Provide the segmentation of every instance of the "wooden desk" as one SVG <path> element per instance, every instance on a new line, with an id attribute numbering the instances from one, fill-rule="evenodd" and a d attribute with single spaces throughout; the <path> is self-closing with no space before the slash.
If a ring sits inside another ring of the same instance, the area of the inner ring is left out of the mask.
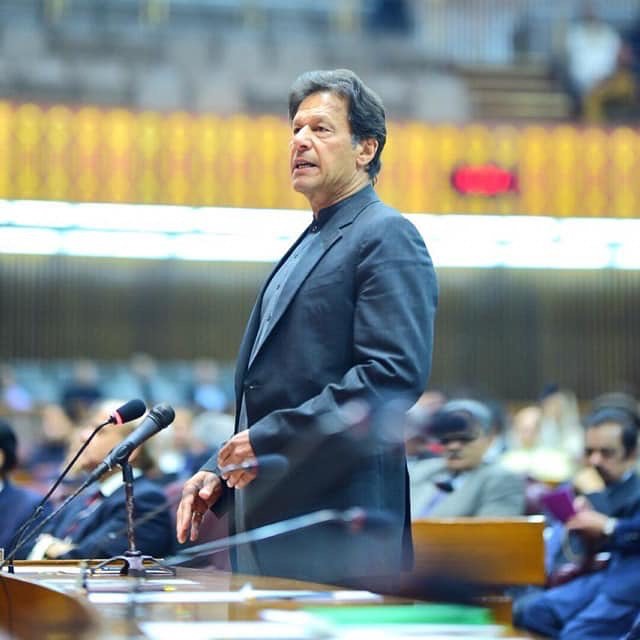
<path id="1" fill-rule="evenodd" d="M 335 587 L 285 579 L 235 575 L 217 570 L 180 568 L 176 576 L 150 576 L 141 580 L 117 575 L 103 575 L 91 577 L 87 580 L 88 593 L 81 590 L 80 572 L 75 562 L 17 562 L 14 577 L 2 572 L 0 579 L 0 629 L 9 630 L 18 640 L 112 640 L 120 638 L 143 638 L 138 624 L 152 622 L 235 622 L 259 620 L 263 609 L 295 610 L 309 605 L 346 606 L 381 604 L 397 604 L 410 605 L 416 601 L 387 597 L 366 601 L 359 599 L 356 592 L 339 589 L 346 594 L 341 600 L 329 602 L 326 595 Z M 260 590 L 302 591 L 316 593 L 307 599 L 272 598 L 270 594 L 258 594 Z M 506 638 L 533 637 L 506 629 L 497 631 L 495 637 Z M 253 591 L 246 589 L 249 582 Z"/>

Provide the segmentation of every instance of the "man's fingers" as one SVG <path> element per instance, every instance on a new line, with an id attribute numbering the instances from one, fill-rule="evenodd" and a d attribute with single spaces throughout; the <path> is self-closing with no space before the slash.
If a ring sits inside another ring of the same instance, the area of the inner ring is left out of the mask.
<path id="1" fill-rule="evenodd" d="M 192 542 L 197 540 L 199 536 L 200 530 L 200 526 L 205 515 L 205 514 L 199 511 L 194 511 L 192 514 L 190 534 L 190 539 Z"/>
<path id="2" fill-rule="evenodd" d="M 228 487 L 233 488 L 241 489 L 247 486 L 250 482 L 254 480 L 257 475 L 255 471 L 246 471 L 238 470 L 240 471 L 230 472 L 228 475 L 226 481 Z"/>
<path id="3" fill-rule="evenodd" d="M 214 504 L 217 497 L 216 490 L 220 482 L 216 475 L 210 472 L 202 471 L 194 475 L 184 486 L 181 500 L 177 508 L 176 521 L 176 535 L 179 543 L 185 543 L 188 537 L 192 541 L 196 540 L 199 534 L 200 522 L 207 510 Z"/>

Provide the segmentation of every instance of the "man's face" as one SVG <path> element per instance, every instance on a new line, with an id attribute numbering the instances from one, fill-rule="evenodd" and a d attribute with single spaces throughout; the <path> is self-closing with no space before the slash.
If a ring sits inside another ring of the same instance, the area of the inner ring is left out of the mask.
<path id="1" fill-rule="evenodd" d="M 618 423 L 608 422 L 587 429 L 585 435 L 585 458 L 587 463 L 598 471 L 607 486 L 619 481 L 626 472 L 635 465 L 635 456 L 626 457 L 622 441 L 622 428 Z"/>
<path id="2" fill-rule="evenodd" d="M 290 146 L 290 169 L 293 188 L 307 197 L 315 211 L 339 201 L 354 192 L 368 181 L 365 167 L 372 158 L 378 144 L 373 140 L 353 144 L 351 130 L 348 120 L 348 105 L 346 99 L 330 92 L 319 92 L 310 95 L 302 101 L 292 122 L 292 136 Z"/>
<path id="3" fill-rule="evenodd" d="M 90 472 L 98 466 L 114 447 L 118 445 L 126 436 L 126 432 L 120 426 L 110 425 L 103 428 L 96 434 L 80 457 L 78 463 L 83 470 Z M 80 442 L 84 443 L 92 433 L 93 429 L 83 429 L 79 436 Z"/>
<path id="4" fill-rule="evenodd" d="M 455 433 L 446 434 L 439 438 L 439 442 L 444 447 L 443 454 L 445 458 L 447 467 L 450 471 L 455 472 L 470 470 L 479 466 L 488 447 L 490 442 L 489 438 L 476 428 L 471 428 L 466 430 Z"/>

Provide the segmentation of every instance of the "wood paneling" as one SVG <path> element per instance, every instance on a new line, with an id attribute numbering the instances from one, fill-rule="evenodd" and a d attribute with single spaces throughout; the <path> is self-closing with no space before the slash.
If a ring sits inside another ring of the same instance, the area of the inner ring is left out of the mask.
<path id="1" fill-rule="evenodd" d="M 126 359 L 133 351 L 146 351 L 161 359 L 187 359 L 209 355 L 223 362 L 233 362 L 244 326 L 259 287 L 271 268 L 269 264 L 242 264 L 198 262 L 1 255 L 0 260 L 0 359 L 91 357 L 101 359 Z M 634 333 L 640 319 L 640 272 L 614 270 L 564 271 L 483 269 L 440 269 L 439 276 L 441 293 L 436 328 L 436 340 L 431 385 L 452 389 L 466 387 L 510 401 L 535 397 L 547 381 L 555 381 L 586 399 L 622 384 L 634 386 L 640 381 L 640 365 Z"/>

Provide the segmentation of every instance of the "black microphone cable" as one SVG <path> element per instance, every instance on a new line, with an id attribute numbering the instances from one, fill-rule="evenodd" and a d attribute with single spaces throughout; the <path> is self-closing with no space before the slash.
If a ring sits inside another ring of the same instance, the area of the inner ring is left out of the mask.
<path id="1" fill-rule="evenodd" d="M 110 424 L 121 425 L 141 417 L 147 409 L 144 403 L 141 399 L 134 399 L 127 402 L 114 411 L 106 420 L 95 427 L 91 434 L 68 463 L 26 521 L 21 525 L 14 535 L 10 545 L 8 554 L 0 566 L 0 569 L 8 564 L 12 574 L 13 562 L 16 554 L 26 543 L 27 529 L 41 516 L 47 502 L 92 440 L 104 427 Z"/>

